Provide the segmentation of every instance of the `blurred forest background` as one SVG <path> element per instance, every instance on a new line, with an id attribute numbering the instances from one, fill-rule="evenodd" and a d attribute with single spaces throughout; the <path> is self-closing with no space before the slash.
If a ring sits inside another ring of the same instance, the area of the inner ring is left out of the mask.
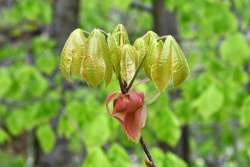
<path id="1" fill-rule="evenodd" d="M 250 161 L 250 0 L 102 0 L 0 0 L 0 167 L 79 167 L 143 167 L 143 153 L 140 147 L 128 141 L 117 122 L 106 113 L 104 105 L 107 94 L 112 91 L 119 90 L 118 84 L 115 80 L 107 87 L 102 85 L 95 89 L 87 87 L 86 83 L 76 80 L 68 82 L 63 79 L 58 69 L 60 51 L 66 39 L 71 31 L 78 27 L 88 31 L 98 27 L 110 32 L 116 24 L 121 23 L 127 27 L 131 40 L 139 37 L 149 30 L 153 30 L 160 35 L 172 34 L 181 43 L 191 68 L 191 77 L 177 89 L 168 89 L 158 100 L 148 107 L 148 117 L 147 125 L 143 132 L 158 167 L 250 167 Z M 151 91 L 152 85 L 141 85 L 137 88 L 146 92 Z"/>

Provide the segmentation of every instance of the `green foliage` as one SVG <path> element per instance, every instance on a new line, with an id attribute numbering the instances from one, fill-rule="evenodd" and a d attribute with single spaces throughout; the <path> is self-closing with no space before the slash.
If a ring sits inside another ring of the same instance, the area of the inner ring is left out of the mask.
<path id="1" fill-rule="evenodd" d="M 86 158 L 83 164 L 84 167 L 87 166 L 99 166 L 108 167 L 115 166 L 130 167 L 131 165 L 130 160 L 128 154 L 125 149 L 121 146 L 117 144 L 112 144 L 108 150 L 109 151 L 105 152 L 101 149 L 96 147 L 93 147 L 90 151 L 89 149 L 89 153 Z"/>
<path id="2" fill-rule="evenodd" d="M 49 153 L 53 148 L 55 144 L 56 140 L 54 133 L 50 126 L 46 124 L 47 125 L 43 125 L 39 127 L 38 128 L 36 132 L 36 135 L 38 139 L 40 145 L 45 153 Z"/>
<path id="3" fill-rule="evenodd" d="M 28 65 L 23 65 L 15 68 L 19 68 L 19 70 L 15 71 L 15 69 L 13 69 L 13 79 L 15 84 L 12 85 L 13 87 L 10 91 L 8 95 L 5 96 L 15 99 L 28 98 L 33 96 L 34 97 L 38 97 L 42 95 L 43 95 L 48 88 L 48 82 L 41 74 L 37 69 L 32 66 Z"/>
<path id="4" fill-rule="evenodd" d="M 171 153 L 167 153 L 166 155 L 166 159 L 165 162 L 166 162 L 164 167 L 171 167 L 175 166 L 178 167 L 176 166 L 181 167 L 187 167 L 187 166 L 184 161 L 175 155 L 176 154 Z"/>
<path id="5" fill-rule="evenodd" d="M 20 166 L 25 166 L 25 160 L 23 156 L 19 155 L 14 155 L 10 153 L 2 152 L 0 152 L 0 158 L 1 166 L 15 167 Z"/>
<path id="6" fill-rule="evenodd" d="M 172 146 L 175 146 L 179 139 L 181 133 L 180 130 L 180 123 L 178 119 L 174 113 L 166 106 L 164 104 L 168 103 L 167 102 L 167 100 L 163 97 L 165 96 L 161 96 L 155 103 L 152 107 L 153 112 L 149 112 L 152 116 L 148 122 L 149 125 L 148 126 L 153 128 L 154 132 L 155 132 L 158 139 L 167 143 Z M 164 108 L 162 107 L 163 105 L 165 106 Z M 151 108 L 148 109 L 151 110 Z"/>
<path id="7" fill-rule="evenodd" d="M 50 22 L 51 20 L 51 7 L 49 1 L 50 0 L 39 0 L 35 1 L 31 0 L 18 0 L 14 6 L 9 9 L 8 8 L 3 10 L 3 15 L 0 27 L 7 25 L 15 25 L 23 22 L 23 20 L 30 21 L 38 21 L 41 23 L 46 24 Z M 15 29 L 15 31 L 19 31 L 19 29 Z"/>
<path id="8" fill-rule="evenodd" d="M 159 139 L 168 143 L 168 144 L 173 146 L 176 145 L 179 139 L 180 135 L 180 128 L 178 120 L 174 114 L 170 111 L 164 111 L 164 114 L 163 112 L 159 113 L 159 116 L 164 117 L 159 120 L 159 121 L 161 121 L 156 124 L 156 134 Z"/>
<path id="9" fill-rule="evenodd" d="M 248 127 L 248 126 L 250 123 L 250 106 L 249 108 L 250 104 L 250 97 L 247 97 L 244 101 L 240 111 L 241 113 L 240 112 L 241 118 L 240 116 L 241 123 L 243 127 Z"/>
<path id="10" fill-rule="evenodd" d="M 165 154 L 161 150 L 157 148 L 153 148 L 151 151 L 152 155 L 154 158 L 156 165 L 160 167 L 164 167 L 165 163 L 165 158 L 166 158 Z"/>
<path id="11" fill-rule="evenodd" d="M 220 48 L 221 53 L 224 59 L 228 62 L 233 64 L 234 65 L 239 65 L 243 63 L 249 56 L 250 51 L 249 48 L 249 47 L 244 35 L 240 33 L 236 33 L 229 36 L 224 40 Z"/>
<path id="12" fill-rule="evenodd" d="M 112 166 L 109 161 L 104 152 L 99 148 L 93 148 L 89 153 L 85 160 L 83 164 L 84 167 L 91 167 L 95 166 L 110 167 Z"/>
<path id="13" fill-rule="evenodd" d="M 157 147 L 149 147 L 158 167 L 186 167 L 181 159 L 171 153 L 162 151 L 159 142 L 175 147 L 181 135 L 181 125 L 190 124 L 191 136 L 190 140 L 192 153 L 193 167 L 205 167 L 207 162 L 210 158 L 223 157 L 224 166 L 234 166 L 249 167 L 249 134 L 250 116 L 249 83 L 249 57 L 250 51 L 248 35 L 250 20 L 249 0 L 235 0 L 235 10 L 230 1 L 206 0 L 193 0 L 192 2 L 184 0 L 165 0 L 166 8 L 176 13 L 181 43 L 190 65 L 191 73 L 190 79 L 178 89 L 170 90 L 167 86 L 167 91 L 156 101 L 151 105 L 151 103 L 159 93 L 155 91 L 153 83 L 142 84 L 135 86 L 136 90 L 146 91 L 146 100 L 149 101 L 147 127 L 142 131 L 148 142 Z M 5 33 L 0 33 L 0 146 L 0 166 L 14 167 L 19 166 L 25 166 L 27 155 L 26 150 L 19 154 L 11 147 L 21 137 L 34 132 L 45 154 L 51 152 L 58 136 L 69 140 L 70 149 L 75 153 L 81 153 L 85 149 L 88 155 L 83 161 L 83 166 L 97 167 L 102 166 L 106 167 L 117 166 L 131 167 L 136 153 L 142 165 L 143 155 L 139 146 L 135 147 L 132 143 L 128 142 L 117 122 L 107 115 L 104 105 L 106 95 L 113 91 L 119 91 L 118 81 L 111 81 L 107 87 L 102 83 L 95 89 L 85 87 L 85 83 L 79 83 L 74 77 L 72 82 L 64 81 L 58 71 L 59 59 L 55 50 L 58 44 L 47 35 L 47 26 L 51 23 L 52 13 L 52 0 L 15 0 L 10 7 L 0 7 L 0 31 Z M 127 27 L 129 36 L 132 41 L 152 28 L 154 21 L 151 12 L 147 12 L 130 7 L 131 0 L 93 0 L 89 1 L 83 0 L 80 7 L 80 27 L 89 31 L 98 26 L 106 31 L 111 32 L 115 24 L 122 23 Z M 51 127 L 50 122 L 58 113 L 62 112 L 54 131 Z M 152 5 L 152 0 L 142 0 L 143 5 Z M 219 139 L 215 138 L 217 132 L 214 123 L 219 127 Z M 149 78 L 151 67 L 144 71 Z M 42 34 L 36 36 L 36 30 L 43 30 Z M 143 79 L 143 73 L 139 73 L 138 78 Z M 64 91 L 64 86 L 70 89 Z M 27 146 L 23 143 L 18 145 Z M 218 147 L 216 141 L 220 142 Z"/>
<path id="14" fill-rule="evenodd" d="M 0 60 L 9 59 L 14 59 L 16 61 L 23 61 L 23 59 L 26 55 L 27 57 L 27 50 L 28 48 L 26 44 L 25 46 L 25 44 L 21 42 L 16 42 L 18 43 L 12 44 L 8 43 L 4 44 L 3 48 L 0 51 Z"/>
<path id="15" fill-rule="evenodd" d="M 56 67 L 58 63 L 58 59 L 55 54 L 53 49 L 55 46 L 55 42 L 46 35 L 41 35 L 43 36 L 36 37 L 32 39 L 32 50 L 34 53 L 35 60 L 35 64 L 38 70 L 47 74 L 51 74 Z"/>
<path id="16" fill-rule="evenodd" d="M 2 129 L 0 129 L 0 144 L 3 143 L 9 139 L 8 134 Z"/>
<path id="17" fill-rule="evenodd" d="M 130 160 L 128 154 L 125 149 L 121 146 L 117 144 L 112 144 L 109 149 L 107 153 L 107 158 L 108 156 L 110 163 L 111 161 L 112 166 L 117 166 L 130 167 L 131 165 Z"/>
<path id="18" fill-rule="evenodd" d="M 187 166 L 184 161 L 174 154 L 170 152 L 165 153 L 158 148 L 153 148 L 151 152 L 152 152 L 152 156 L 154 157 L 157 167 L 187 167 Z"/>
<path id="19" fill-rule="evenodd" d="M 121 10 L 122 11 L 128 10 L 130 3 L 131 5 L 132 0 L 115 0 L 113 1 L 112 1 L 114 6 Z"/>
<path id="20" fill-rule="evenodd" d="M 99 146 L 100 146 L 106 143 L 109 138 L 111 132 L 109 128 L 108 120 L 107 115 L 101 114 L 97 116 L 96 116 L 94 120 L 93 121 L 89 123 L 89 125 L 83 128 L 84 132 L 85 140 L 86 138 L 85 142 L 88 147 Z M 96 133 L 96 130 L 98 130 L 98 133 Z"/>
<path id="21" fill-rule="evenodd" d="M 12 135 L 19 135 L 30 125 L 29 122 L 27 122 L 26 118 L 27 112 L 24 111 L 26 110 L 18 109 L 14 111 L 10 113 L 9 113 L 6 119 L 6 124 L 8 129 Z"/>
<path id="22" fill-rule="evenodd" d="M 193 102 L 193 107 L 196 108 L 199 113 L 204 117 L 202 118 L 208 118 L 213 114 L 218 111 L 222 107 L 224 98 L 223 94 L 220 91 L 217 87 L 213 85 L 213 86 L 208 87 L 201 95 L 197 100 Z"/>
<path id="23" fill-rule="evenodd" d="M 4 85 L 5 86 L 1 88 L 0 91 L 0 97 L 2 97 L 7 91 L 8 93 L 8 91 L 11 87 L 12 82 L 11 79 L 10 75 L 7 69 L 3 68 L 0 68 L 0 77 L 1 75 L 0 81 L 0 85 Z"/>

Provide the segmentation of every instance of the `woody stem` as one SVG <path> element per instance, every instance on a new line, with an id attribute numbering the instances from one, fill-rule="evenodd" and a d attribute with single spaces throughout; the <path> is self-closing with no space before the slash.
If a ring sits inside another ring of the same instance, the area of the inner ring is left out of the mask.
<path id="1" fill-rule="evenodd" d="M 122 93 L 125 94 L 128 92 L 126 88 L 126 86 L 120 75 L 118 77 L 120 88 Z"/>
<path id="2" fill-rule="evenodd" d="M 156 167 L 156 166 L 152 157 L 150 153 L 144 140 L 142 136 L 141 135 L 140 141 L 141 147 L 142 147 L 144 152 L 146 155 L 148 160 L 150 161 L 148 165 L 146 162 L 145 161 L 146 165 L 150 166 L 148 167 Z"/>

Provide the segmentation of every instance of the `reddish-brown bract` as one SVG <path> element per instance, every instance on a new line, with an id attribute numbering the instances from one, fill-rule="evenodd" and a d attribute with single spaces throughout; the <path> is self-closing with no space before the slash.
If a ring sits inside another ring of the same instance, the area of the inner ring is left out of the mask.
<path id="1" fill-rule="evenodd" d="M 125 132 L 129 139 L 135 142 L 139 139 L 141 133 L 141 129 L 144 127 L 147 115 L 146 108 L 144 104 L 144 94 L 139 92 L 130 92 L 125 94 L 119 93 L 112 93 L 107 96 L 106 101 L 106 105 L 108 113 L 117 119 L 121 124 Z M 111 113 L 108 106 L 110 102 L 113 102 L 113 110 Z"/>

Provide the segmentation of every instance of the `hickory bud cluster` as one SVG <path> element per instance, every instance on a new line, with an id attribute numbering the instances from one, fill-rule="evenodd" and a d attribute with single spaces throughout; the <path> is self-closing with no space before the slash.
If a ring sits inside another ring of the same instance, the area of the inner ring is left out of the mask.
<path id="1" fill-rule="evenodd" d="M 112 75 L 120 76 L 126 83 L 130 82 L 138 69 L 139 68 L 143 69 L 147 77 L 153 81 L 157 89 L 161 92 L 166 88 L 169 83 L 175 87 L 182 83 L 187 77 L 189 73 L 189 68 L 185 57 L 180 47 L 174 38 L 170 35 L 164 37 L 160 37 L 152 31 L 148 31 L 144 36 L 137 38 L 132 44 L 129 40 L 127 32 L 123 25 L 119 24 L 115 28 L 112 33 L 105 33 L 99 29 L 94 29 L 92 32 L 88 33 L 80 29 L 74 30 L 69 36 L 61 53 L 60 60 L 60 68 L 66 79 L 69 79 L 70 75 L 73 74 L 79 77 L 90 85 L 94 87 L 101 83 L 102 80 L 108 85 L 112 79 Z"/>

